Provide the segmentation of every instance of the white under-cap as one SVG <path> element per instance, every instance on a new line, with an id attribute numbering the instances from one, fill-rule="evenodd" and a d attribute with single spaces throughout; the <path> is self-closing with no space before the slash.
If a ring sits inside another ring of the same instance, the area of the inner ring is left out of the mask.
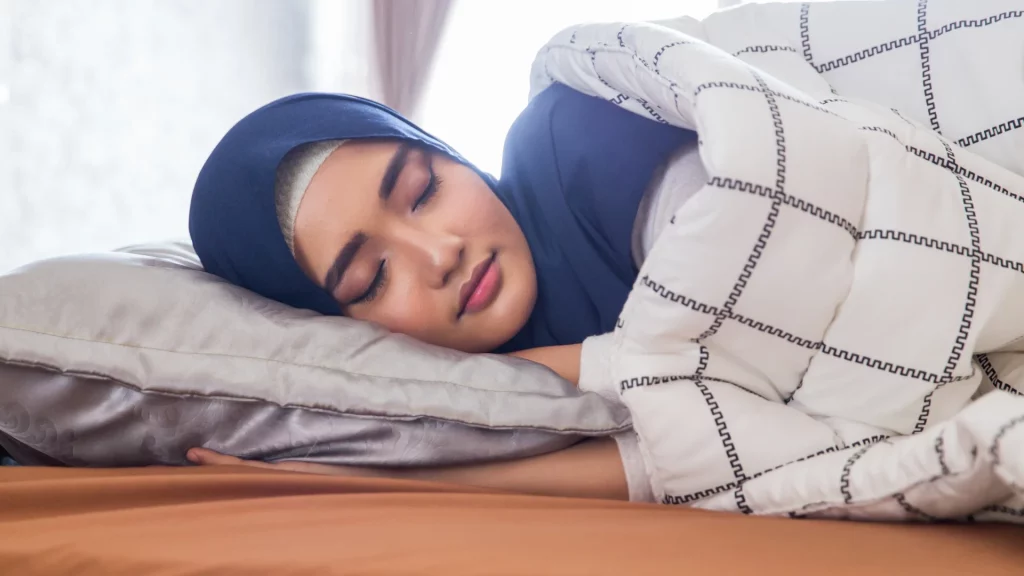
<path id="1" fill-rule="evenodd" d="M 346 140 L 328 140 L 300 145 L 287 153 L 279 165 L 276 173 L 275 192 L 275 205 L 277 218 L 285 240 L 293 255 L 295 254 L 294 241 L 294 226 L 298 210 L 305 193 L 312 179 L 322 164 Z"/>

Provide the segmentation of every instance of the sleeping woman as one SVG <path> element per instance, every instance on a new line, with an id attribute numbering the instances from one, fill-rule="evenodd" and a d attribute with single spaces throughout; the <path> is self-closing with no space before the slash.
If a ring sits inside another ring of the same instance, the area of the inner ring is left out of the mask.
<path id="1" fill-rule="evenodd" d="M 270 103 L 241 120 L 219 143 L 201 171 L 191 200 L 190 231 L 194 247 L 207 271 L 264 296 L 295 307 L 372 322 L 432 344 L 464 351 L 510 354 L 543 364 L 582 388 L 605 369 L 610 335 L 646 254 L 678 208 L 705 183 L 706 176 L 698 154 L 696 134 L 636 115 L 607 102 L 556 84 L 535 97 L 517 119 L 506 138 L 500 180 L 478 171 L 455 151 L 385 106 L 353 96 L 303 93 Z M 330 474 L 416 478 L 538 494 L 648 499 L 636 443 L 590 440 L 555 453 L 510 462 L 414 470 L 379 470 L 289 462 L 272 464 L 242 461 L 198 448 L 188 456 L 198 464 L 243 464 Z"/>

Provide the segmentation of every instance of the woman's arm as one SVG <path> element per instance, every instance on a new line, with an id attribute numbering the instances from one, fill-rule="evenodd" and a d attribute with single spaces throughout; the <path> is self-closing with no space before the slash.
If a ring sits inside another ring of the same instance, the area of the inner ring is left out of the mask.
<path id="1" fill-rule="evenodd" d="M 471 465 L 431 468 L 395 469 L 336 466 L 295 462 L 268 463 L 244 460 L 199 448 L 188 451 L 188 460 L 200 465 L 243 465 L 318 474 L 420 480 L 457 484 L 534 495 L 628 500 L 628 489 L 622 463 L 616 443 L 612 438 L 599 438 L 585 441 L 563 450 L 543 455 L 510 461 Z"/>
<path id="2" fill-rule="evenodd" d="M 510 353 L 509 355 L 521 358 L 544 365 L 566 380 L 576 385 L 579 383 L 581 350 L 582 344 L 565 345 L 536 348 Z"/>

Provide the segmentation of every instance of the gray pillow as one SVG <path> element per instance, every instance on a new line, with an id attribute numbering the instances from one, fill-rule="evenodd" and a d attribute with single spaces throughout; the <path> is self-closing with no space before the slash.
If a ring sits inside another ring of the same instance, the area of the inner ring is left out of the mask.
<path id="1" fill-rule="evenodd" d="M 560 449 L 586 436 L 606 435 L 629 428 L 629 413 L 594 394 L 582 393 L 547 369 L 525 361 L 497 355 L 470 355 L 427 345 L 365 323 L 288 308 L 205 274 L 188 244 L 133 247 L 114 253 L 47 260 L 0 277 L 0 445 L 22 462 L 86 466 L 117 466 L 183 463 L 187 448 L 201 446 L 249 458 L 269 460 L 288 459 L 351 465 L 441 465 L 518 457 Z"/>

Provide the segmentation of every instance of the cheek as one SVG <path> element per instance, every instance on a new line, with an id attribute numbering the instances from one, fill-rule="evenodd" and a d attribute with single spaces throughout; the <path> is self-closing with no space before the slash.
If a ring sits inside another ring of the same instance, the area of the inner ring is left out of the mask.
<path id="1" fill-rule="evenodd" d="M 442 308 L 433 298 L 434 294 L 421 283 L 414 282 L 407 276 L 398 279 L 393 275 L 389 280 L 389 285 L 384 295 L 368 310 L 352 314 L 352 318 L 373 322 L 382 326 L 393 332 L 401 333 L 423 340 L 429 340 L 429 335 L 436 331 L 439 325 L 443 323 Z"/>
<path id="2" fill-rule="evenodd" d="M 501 202 L 486 185 L 481 182 L 474 174 L 474 178 L 467 182 L 459 182 L 453 183 L 450 197 L 447 203 L 446 218 L 455 225 L 455 232 L 484 235 L 494 235 L 500 233 L 509 226 L 508 217 Z"/>

